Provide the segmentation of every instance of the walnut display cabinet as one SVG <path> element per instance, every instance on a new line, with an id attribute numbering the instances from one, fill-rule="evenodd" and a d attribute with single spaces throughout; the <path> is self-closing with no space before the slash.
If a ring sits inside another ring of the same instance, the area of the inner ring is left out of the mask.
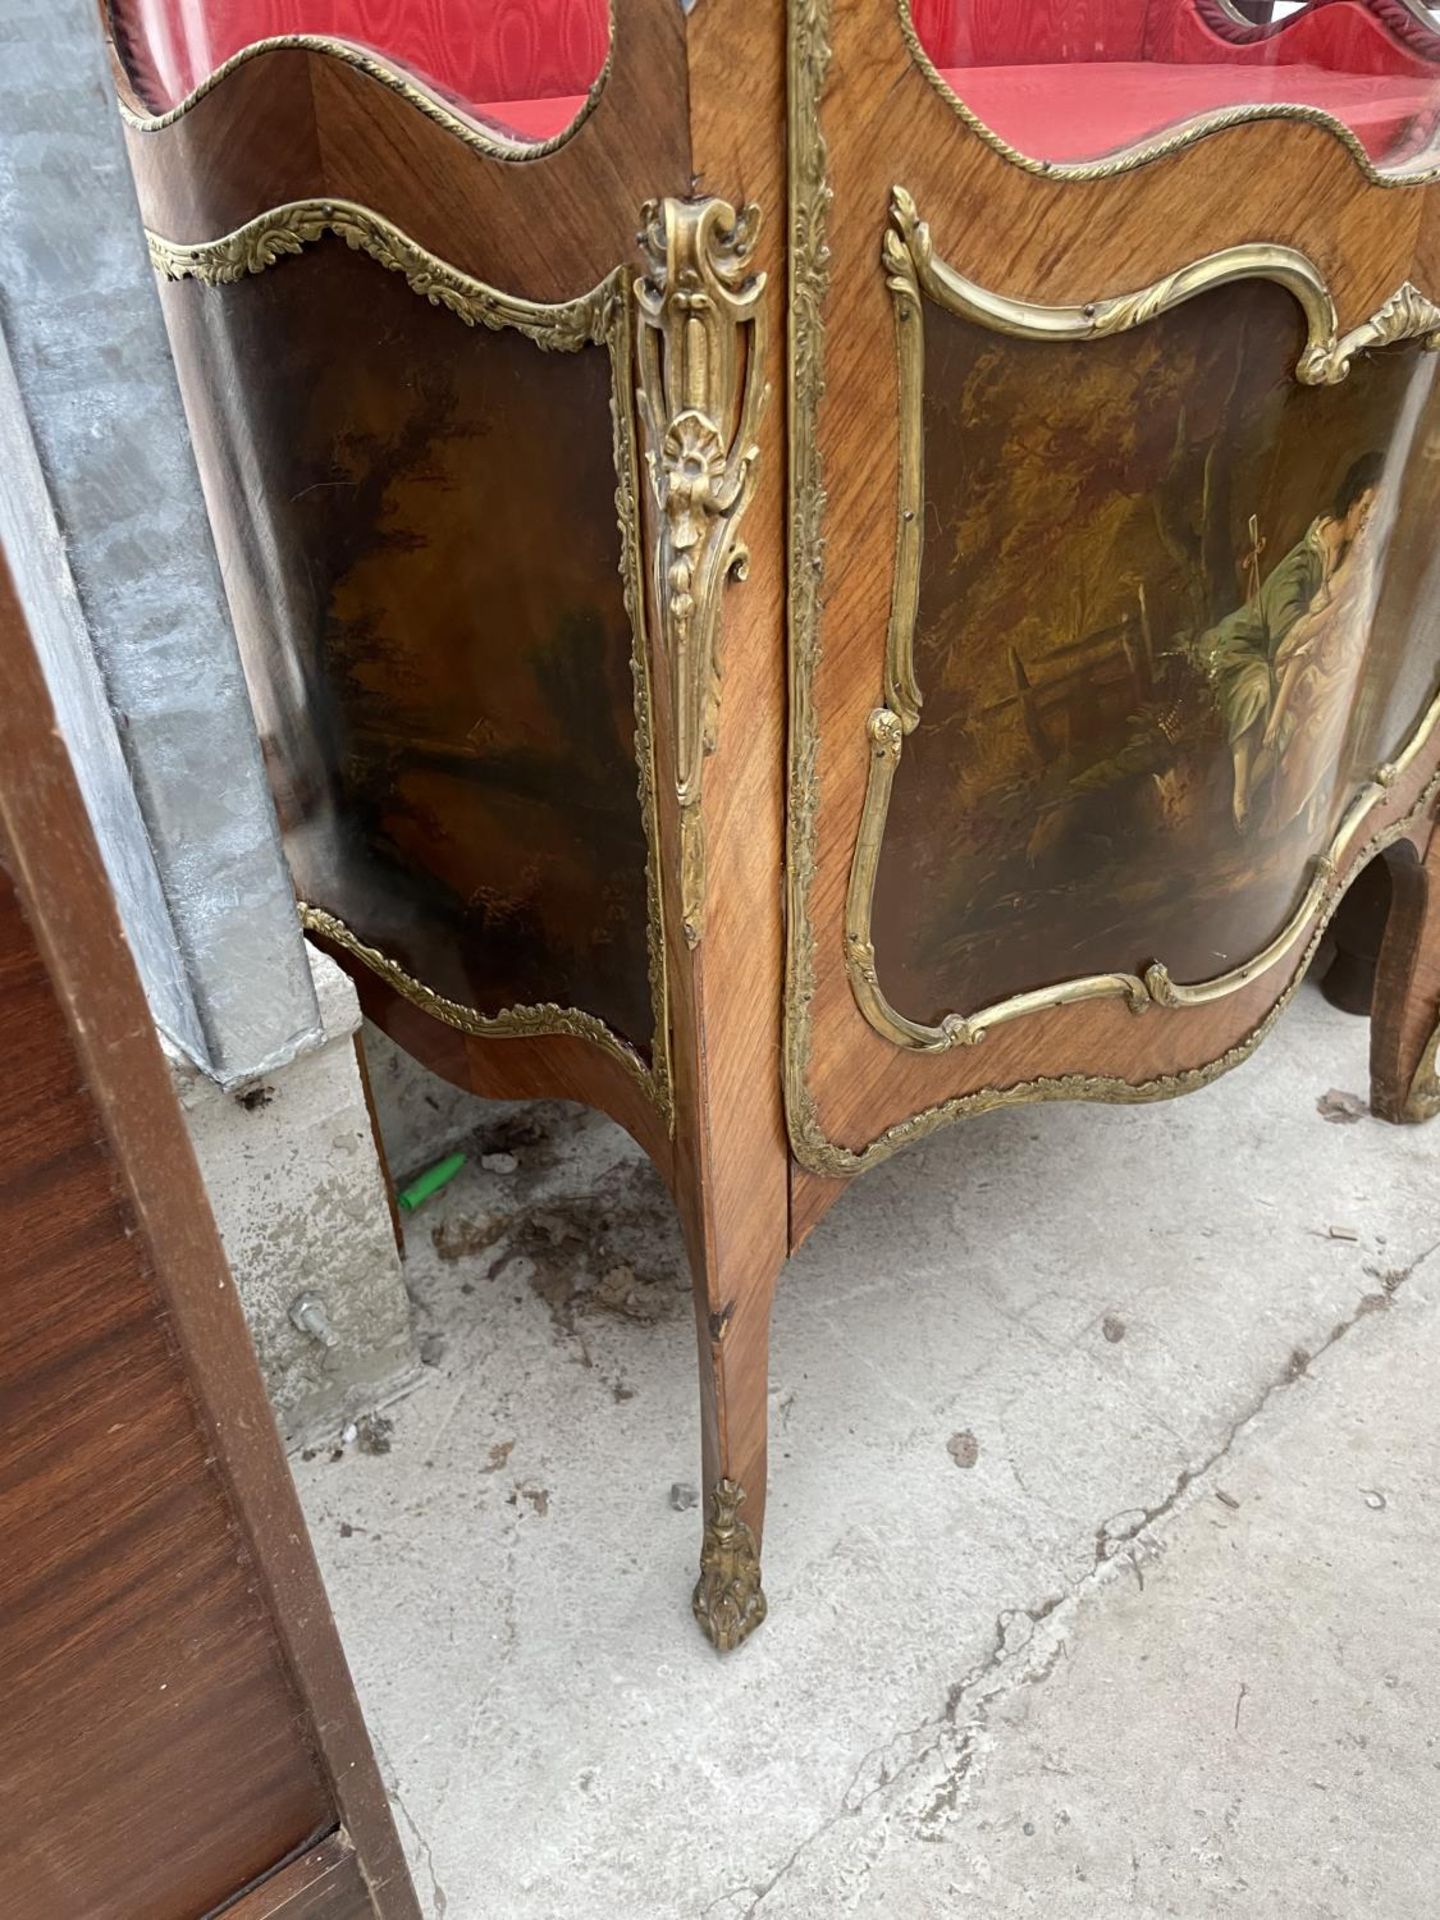
<path id="1" fill-rule="evenodd" d="M 760 1623 L 768 1313 L 779 1268 L 853 1176 L 945 1123 L 1023 1100 L 1153 1100 L 1200 1087 L 1250 1055 L 1296 989 L 1351 879 L 1382 855 L 1394 883 L 1373 1011 L 1373 1104 L 1391 1120 L 1423 1119 L 1439 1105 L 1440 839 L 1431 840 L 1440 753 L 1440 16 L 1414 0 L 744 0 L 439 0 L 421 10 L 350 0 L 116 0 L 108 21 L 133 166 L 305 924 L 353 972 L 370 1015 L 427 1066 L 485 1095 L 574 1097 L 610 1112 L 649 1152 L 676 1196 L 695 1272 L 706 1506 L 696 1618 L 722 1650 Z"/>

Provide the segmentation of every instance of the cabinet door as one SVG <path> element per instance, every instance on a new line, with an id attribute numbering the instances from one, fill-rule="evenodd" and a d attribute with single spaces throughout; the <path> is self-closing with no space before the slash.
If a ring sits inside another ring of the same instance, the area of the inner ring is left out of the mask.
<path id="1" fill-rule="evenodd" d="M 131 158 L 249 686 L 306 925 L 356 977 L 368 1014 L 434 1069 L 486 1093 L 522 1097 L 564 1086 L 614 1113 L 665 1165 L 671 1132 L 670 1020 L 661 855 L 660 701 L 646 636 L 641 442 L 632 354 L 636 235 L 648 200 L 689 191 L 691 158 L 684 14 L 669 0 L 623 0 L 611 34 L 606 0 L 412 8 L 305 0 L 185 5 L 184 79 L 156 77 L 182 42 L 170 0 L 136 0 L 115 10 L 118 85 Z M 560 120 L 544 138 L 516 139 L 494 125 L 553 109 Z"/>
<path id="2" fill-rule="evenodd" d="M 0 1047 L 8 1072 L 0 1132 L 0 1799 L 0 1908 L 10 1920 L 195 1920 L 244 1895 L 241 1913 L 307 1920 L 410 1920 L 418 1913 L 234 1291 L 150 1019 L 9 577 L 0 556 L 0 653 L 7 693 L 0 719 Z"/>
<path id="3" fill-rule="evenodd" d="M 990 0 L 910 7 L 899 0 L 798 0 L 791 6 L 792 458 L 792 741 L 787 1096 L 795 1153 L 817 1175 L 847 1175 L 952 1117 L 1008 1102 L 1063 1097 L 1146 1100 L 1196 1087 L 1246 1056 L 1294 987 L 1346 882 L 1386 840 L 1421 830 L 1433 797 L 1440 590 L 1433 531 L 1440 508 L 1440 187 L 1435 186 L 1440 37 L 1415 11 L 1357 4 L 1315 10 L 1303 63 L 1278 28 L 1188 39 L 1199 5 L 1004 8 Z M 1359 110 L 1382 95 L 1405 119 L 1404 137 Z M 1334 43 L 1320 98 L 1313 41 L 1323 28 Z M 1342 29 L 1360 14 L 1375 58 L 1355 54 Z"/>

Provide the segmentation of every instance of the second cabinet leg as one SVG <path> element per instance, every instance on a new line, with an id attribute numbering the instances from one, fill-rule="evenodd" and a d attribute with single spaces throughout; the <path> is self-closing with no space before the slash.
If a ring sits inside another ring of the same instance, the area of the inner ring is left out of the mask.
<path id="1" fill-rule="evenodd" d="M 1371 1049 L 1371 1103 L 1375 1114 L 1394 1122 L 1418 1122 L 1440 1113 L 1440 1071 L 1437 1067 L 1437 1040 L 1440 1036 L 1440 830 L 1433 831 L 1422 859 L 1408 842 L 1401 842 L 1387 854 L 1393 892 L 1378 963 L 1372 1010 Z"/>

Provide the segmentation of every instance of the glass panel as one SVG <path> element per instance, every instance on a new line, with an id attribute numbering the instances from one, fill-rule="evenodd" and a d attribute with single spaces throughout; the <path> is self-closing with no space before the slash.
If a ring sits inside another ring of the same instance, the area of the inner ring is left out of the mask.
<path id="1" fill-rule="evenodd" d="M 111 0 L 114 33 L 133 85 L 147 106 L 158 112 L 174 106 L 238 51 L 268 38 L 301 33 L 353 42 L 412 72 L 468 111 L 527 138 L 542 139 L 559 132 L 574 119 L 605 63 L 609 34 L 609 0 L 432 0 L 420 7 L 399 0 Z"/>
<path id="2" fill-rule="evenodd" d="M 1391 171 L 1413 171 L 1440 159 L 1440 7 L 1421 0 L 910 0 L 917 37 L 949 87 L 999 137 L 1028 157 L 1064 163 L 1085 162 L 1138 146 L 1175 129 L 1236 108 L 1298 106 L 1322 110 L 1353 131 L 1375 163 Z"/>

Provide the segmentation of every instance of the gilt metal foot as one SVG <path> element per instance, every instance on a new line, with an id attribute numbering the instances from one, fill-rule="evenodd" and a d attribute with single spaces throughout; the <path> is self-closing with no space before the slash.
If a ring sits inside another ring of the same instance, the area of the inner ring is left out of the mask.
<path id="1" fill-rule="evenodd" d="M 746 1494 L 738 1484 L 725 1478 L 718 1483 L 712 1496 L 711 1513 L 701 1545 L 700 1571 L 692 1602 L 695 1619 L 718 1652 L 728 1652 L 739 1646 L 766 1618 L 767 1604 L 761 1584 L 759 1550 L 753 1531 L 737 1514 Z"/>

